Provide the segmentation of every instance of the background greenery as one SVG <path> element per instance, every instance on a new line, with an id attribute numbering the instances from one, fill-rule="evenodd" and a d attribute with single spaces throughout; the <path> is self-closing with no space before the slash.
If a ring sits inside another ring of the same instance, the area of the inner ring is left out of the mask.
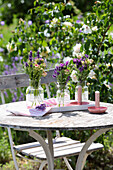
<path id="1" fill-rule="evenodd" d="M 39 2 L 35 3 L 35 7 L 33 10 L 34 5 L 34 1 L 20 0 L 13 0 L 15 1 L 7 0 L 0 0 L 0 21 L 5 21 L 5 25 L 0 25 L 0 35 L 3 34 L 0 39 L 0 49 L 1 47 L 0 56 L 2 57 L 3 61 L 0 60 L 0 73 L 5 75 L 9 74 L 13 74 L 22 71 L 22 67 L 21 63 L 23 59 L 26 60 L 28 56 L 29 51 L 32 50 L 34 55 L 40 46 L 41 51 L 46 59 L 49 67 L 54 67 L 50 63 L 54 61 L 54 64 L 59 62 L 59 58 L 55 55 L 53 57 L 52 51 L 55 54 L 59 53 L 61 54 L 63 50 L 63 57 L 72 56 L 72 50 L 71 46 L 73 46 L 77 43 L 81 43 L 83 48 L 90 56 L 95 62 L 96 68 L 95 70 L 97 79 L 92 79 L 88 78 L 89 88 L 90 93 L 89 95 L 90 99 L 94 100 L 94 92 L 98 89 L 101 93 L 101 101 L 113 103 L 113 48 L 113 37 L 110 35 L 113 31 L 113 2 L 109 0 L 107 1 L 102 1 L 100 6 L 99 2 L 92 8 L 95 1 L 78 0 L 74 1 L 68 1 L 73 5 L 68 5 L 60 3 L 56 0 L 54 5 L 50 5 L 47 9 L 47 2 L 54 2 L 52 1 L 45 1 L 45 3 L 41 3 L 39 9 Z M 101 168 L 105 167 L 107 169 L 113 168 L 112 159 L 112 155 L 113 139 L 112 130 L 107 133 L 99 137 L 97 141 L 103 143 L 105 147 L 103 151 L 100 151 L 92 154 L 89 158 L 85 168 L 91 167 L 93 169 L 97 164 L 97 168 Z M 13 165 L 9 164 L 3 166 L 3 164 L 11 160 L 11 156 L 7 133 L 5 132 L 3 128 L 0 128 L 0 162 L 2 168 L 11 169 Z M 24 92 L 25 94 L 25 89 L 15 89 L 4 92 L 5 96 L 6 102 L 12 102 L 25 99 Z M 62 131 L 61 134 L 70 137 L 74 139 L 78 139 L 82 141 L 87 140 L 91 133 L 95 131 L 80 131 L 82 132 L 74 131 Z M 26 133 L 13 131 L 13 136 L 15 144 L 28 142 L 33 140 Z M 92 34 L 84 34 L 79 31 L 83 24 L 83 22 L 90 27 L 98 26 L 97 32 L 92 32 Z M 54 17 L 58 19 L 57 27 L 50 28 L 44 21 L 48 20 L 48 17 L 51 21 Z M 65 27 L 65 31 L 62 31 L 62 26 L 59 17 L 61 17 L 63 22 L 66 20 L 69 22 L 73 23 L 73 27 Z M 76 84 L 70 81 L 70 88 L 71 98 L 74 99 L 74 95 L 73 92 Z M 61 11 L 58 13 L 54 13 L 53 17 L 50 12 L 57 7 Z M 55 96 L 54 84 L 50 84 L 50 88 L 53 96 Z M 6 46 L 8 43 L 13 41 L 10 51 L 8 51 Z M 48 28 L 48 33 L 51 35 L 50 38 L 44 35 L 44 31 Z M 70 161 L 73 167 L 76 158 L 72 157 Z M 45 132 L 40 131 L 42 136 L 46 137 Z M 69 45 L 64 36 L 69 37 Z M 50 53 L 47 52 L 46 47 L 47 45 L 50 49 Z M 27 167 L 26 162 L 24 162 L 22 168 Z M 64 18 L 65 15 L 71 15 L 68 19 Z M 60 161 L 56 163 L 58 169 L 60 164 Z M 31 168 L 32 169 L 37 167 L 33 164 Z M 33 21 L 31 25 L 28 24 L 29 21 Z M 14 50 L 16 44 L 18 50 Z M 89 163 L 93 159 L 93 164 Z M 45 10 L 48 14 L 44 15 Z M 20 21 L 19 18 L 25 19 Z M 61 47 L 58 42 L 62 43 Z M 72 36 L 68 33 L 72 32 Z M 20 138 L 22 134 L 24 137 Z M 105 34 L 107 30 L 108 34 Z M 106 154 L 106 157 L 102 156 Z M 62 162 L 63 167 L 64 169 L 64 165 Z M 24 23 L 25 20 L 26 26 Z M 62 37 L 62 40 L 59 38 Z M 55 133 L 52 134 L 55 136 Z M 41 32 L 41 34 L 37 33 Z M 63 39 L 63 43 L 61 42 Z"/>

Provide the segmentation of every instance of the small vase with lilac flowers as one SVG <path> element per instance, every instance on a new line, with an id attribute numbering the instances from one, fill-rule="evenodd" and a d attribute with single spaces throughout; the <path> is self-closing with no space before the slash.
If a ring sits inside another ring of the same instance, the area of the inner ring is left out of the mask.
<path id="1" fill-rule="evenodd" d="M 78 94 L 78 88 L 81 87 L 82 89 L 82 101 L 84 102 L 88 101 L 88 88 L 86 84 L 86 81 L 89 74 L 93 67 L 93 60 L 88 58 L 90 57 L 86 54 L 77 54 L 79 55 L 75 56 L 77 58 L 74 58 L 74 59 L 70 61 L 70 65 L 72 70 L 71 77 L 73 82 L 74 81 L 76 84 L 77 82 L 77 85 L 75 89 L 75 99 L 77 102 L 79 97 Z"/>
<path id="2" fill-rule="evenodd" d="M 37 57 L 35 58 L 33 58 L 33 55 L 31 50 L 30 53 L 29 57 L 28 62 L 25 63 L 26 73 L 29 75 L 30 81 L 29 80 L 30 85 L 29 86 L 26 90 L 26 103 L 28 108 L 32 108 L 42 103 L 44 99 L 44 95 L 43 88 L 41 86 L 41 78 L 42 76 L 46 76 L 48 74 L 44 71 L 46 66 L 46 65 L 43 58 L 40 57 L 39 52 L 38 50 L 37 55 Z"/>
<path id="3" fill-rule="evenodd" d="M 58 65 L 56 67 L 54 71 L 53 77 L 57 78 L 57 88 L 58 88 L 56 97 L 57 99 L 57 104 L 60 108 L 60 106 L 64 106 L 68 103 L 70 103 L 70 92 L 69 92 L 67 84 L 70 79 L 70 75 L 71 73 L 69 67 L 68 68 L 69 63 L 68 61 L 65 63 L 61 63 Z"/>

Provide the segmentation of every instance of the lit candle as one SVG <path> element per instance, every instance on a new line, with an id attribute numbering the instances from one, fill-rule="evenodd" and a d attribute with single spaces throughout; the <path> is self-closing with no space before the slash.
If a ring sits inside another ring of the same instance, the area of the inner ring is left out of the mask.
<path id="1" fill-rule="evenodd" d="M 99 91 L 95 91 L 95 106 L 96 108 L 100 107 L 100 92 Z"/>

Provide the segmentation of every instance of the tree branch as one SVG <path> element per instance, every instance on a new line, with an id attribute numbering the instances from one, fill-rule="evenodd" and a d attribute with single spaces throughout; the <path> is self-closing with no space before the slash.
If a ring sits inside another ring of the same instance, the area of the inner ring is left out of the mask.
<path id="1" fill-rule="evenodd" d="M 105 36 L 107 32 L 110 28 L 112 24 L 110 24 L 104 33 L 103 36 L 102 42 L 100 43 L 98 48 L 97 53 L 98 54 L 103 42 L 105 38 Z"/>

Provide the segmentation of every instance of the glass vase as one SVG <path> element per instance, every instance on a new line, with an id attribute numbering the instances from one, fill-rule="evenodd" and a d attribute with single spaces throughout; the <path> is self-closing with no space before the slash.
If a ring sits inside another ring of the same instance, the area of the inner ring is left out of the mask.
<path id="1" fill-rule="evenodd" d="M 61 88 L 59 84 L 58 84 L 57 97 L 56 95 L 57 101 L 57 103 L 58 107 L 63 106 L 64 106 L 69 103 L 70 103 L 70 91 L 69 91 L 67 86 L 64 87 L 66 88 Z"/>
<path id="2" fill-rule="evenodd" d="M 41 80 L 39 80 L 38 87 L 36 88 L 35 89 L 32 85 L 32 81 L 34 80 L 30 80 L 29 82 L 30 84 L 26 90 L 26 100 L 27 108 L 33 108 L 37 105 L 39 105 L 43 102 L 44 98 L 44 94 L 43 89 L 40 84 Z"/>
<path id="3" fill-rule="evenodd" d="M 77 84 L 77 85 L 75 89 L 75 101 L 78 101 L 78 89 L 80 85 L 82 88 L 82 102 L 87 102 L 88 100 L 88 88 L 86 84 L 86 81 L 82 82 L 78 81 Z"/>

